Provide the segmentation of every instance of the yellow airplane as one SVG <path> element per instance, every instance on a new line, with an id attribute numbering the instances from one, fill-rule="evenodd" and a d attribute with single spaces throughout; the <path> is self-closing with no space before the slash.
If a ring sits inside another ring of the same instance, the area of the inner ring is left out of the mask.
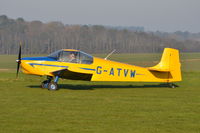
<path id="1" fill-rule="evenodd" d="M 42 82 L 42 88 L 47 88 L 50 90 L 58 90 L 58 79 L 60 78 L 76 80 L 97 81 L 114 81 L 147 82 L 160 82 L 169 83 L 172 88 L 177 86 L 172 82 L 182 81 L 181 72 L 181 65 L 179 59 L 179 51 L 175 49 L 169 48 L 165 48 L 160 62 L 156 65 L 152 67 L 141 67 L 118 62 L 100 58 L 94 57 L 88 54 L 78 50 L 70 49 L 63 49 L 55 52 L 51 54 L 46 57 L 29 57 L 21 58 L 21 46 L 20 46 L 18 58 L 17 63 L 18 61 L 17 70 L 17 77 L 18 75 L 20 65 L 23 73 L 28 74 L 43 76 L 47 76 L 47 80 Z"/>

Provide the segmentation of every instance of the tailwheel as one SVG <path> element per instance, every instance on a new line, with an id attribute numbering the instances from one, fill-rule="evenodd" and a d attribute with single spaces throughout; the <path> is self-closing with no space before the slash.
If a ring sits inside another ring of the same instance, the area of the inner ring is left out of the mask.
<path id="1" fill-rule="evenodd" d="M 57 83 L 52 81 L 53 82 L 48 83 L 48 90 L 49 90 L 53 91 L 58 90 L 58 86 Z"/>
<path id="2" fill-rule="evenodd" d="M 174 88 L 179 87 L 179 86 L 173 83 L 170 83 L 168 84 L 170 88 Z"/>

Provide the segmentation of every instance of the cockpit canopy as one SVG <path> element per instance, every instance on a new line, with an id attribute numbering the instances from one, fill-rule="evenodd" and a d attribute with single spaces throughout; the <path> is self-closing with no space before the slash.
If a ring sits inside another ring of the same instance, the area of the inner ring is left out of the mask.
<path id="1" fill-rule="evenodd" d="M 73 63 L 84 64 L 92 64 L 93 62 L 93 57 L 90 55 L 81 51 L 69 50 L 59 50 L 55 52 L 54 52 L 47 56 L 55 59 L 58 61 L 65 62 Z"/>

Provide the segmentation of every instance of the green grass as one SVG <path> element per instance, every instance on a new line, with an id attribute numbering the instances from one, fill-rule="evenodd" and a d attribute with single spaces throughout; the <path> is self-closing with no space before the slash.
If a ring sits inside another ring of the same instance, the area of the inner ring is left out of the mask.
<path id="1" fill-rule="evenodd" d="M 176 133 L 196 133 L 200 132 L 200 81 L 199 60 L 190 60 L 193 59 L 200 59 L 200 53 L 196 53 L 194 54 L 184 54 L 180 56 L 183 58 L 182 66 L 184 69 L 182 82 L 177 83 L 180 87 L 174 89 L 166 87 L 157 83 L 104 82 L 91 82 L 64 80 L 59 81 L 60 87 L 60 91 L 49 91 L 45 89 L 41 89 L 38 84 L 46 78 L 35 76 L 25 75 L 20 73 L 19 79 L 15 79 L 15 70 L 16 64 L 14 61 L 16 56 L 0 56 L 0 69 L 9 69 L 0 71 L 0 132 L 5 133 L 55 133 L 64 133 L 68 132 L 73 133 L 100 133 L 104 132 L 123 133 L 167 133 L 171 132 Z M 160 56 L 159 54 L 138 54 L 128 55 L 125 54 L 121 55 L 113 55 L 111 59 L 126 62 L 132 64 L 138 63 L 138 65 L 149 65 L 154 64 L 159 60 Z"/>

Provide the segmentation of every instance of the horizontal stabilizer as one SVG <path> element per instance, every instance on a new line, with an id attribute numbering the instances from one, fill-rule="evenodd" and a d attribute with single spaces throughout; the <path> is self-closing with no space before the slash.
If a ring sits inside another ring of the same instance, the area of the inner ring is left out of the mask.
<path id="1" fill-rule="evenodd" d="M 170 70 L 166 68 L 158 67 L 154 67 L 156 66 L 148 68 L 148 70 L 153 71 L 165 72 L 169 72 Z"/>

